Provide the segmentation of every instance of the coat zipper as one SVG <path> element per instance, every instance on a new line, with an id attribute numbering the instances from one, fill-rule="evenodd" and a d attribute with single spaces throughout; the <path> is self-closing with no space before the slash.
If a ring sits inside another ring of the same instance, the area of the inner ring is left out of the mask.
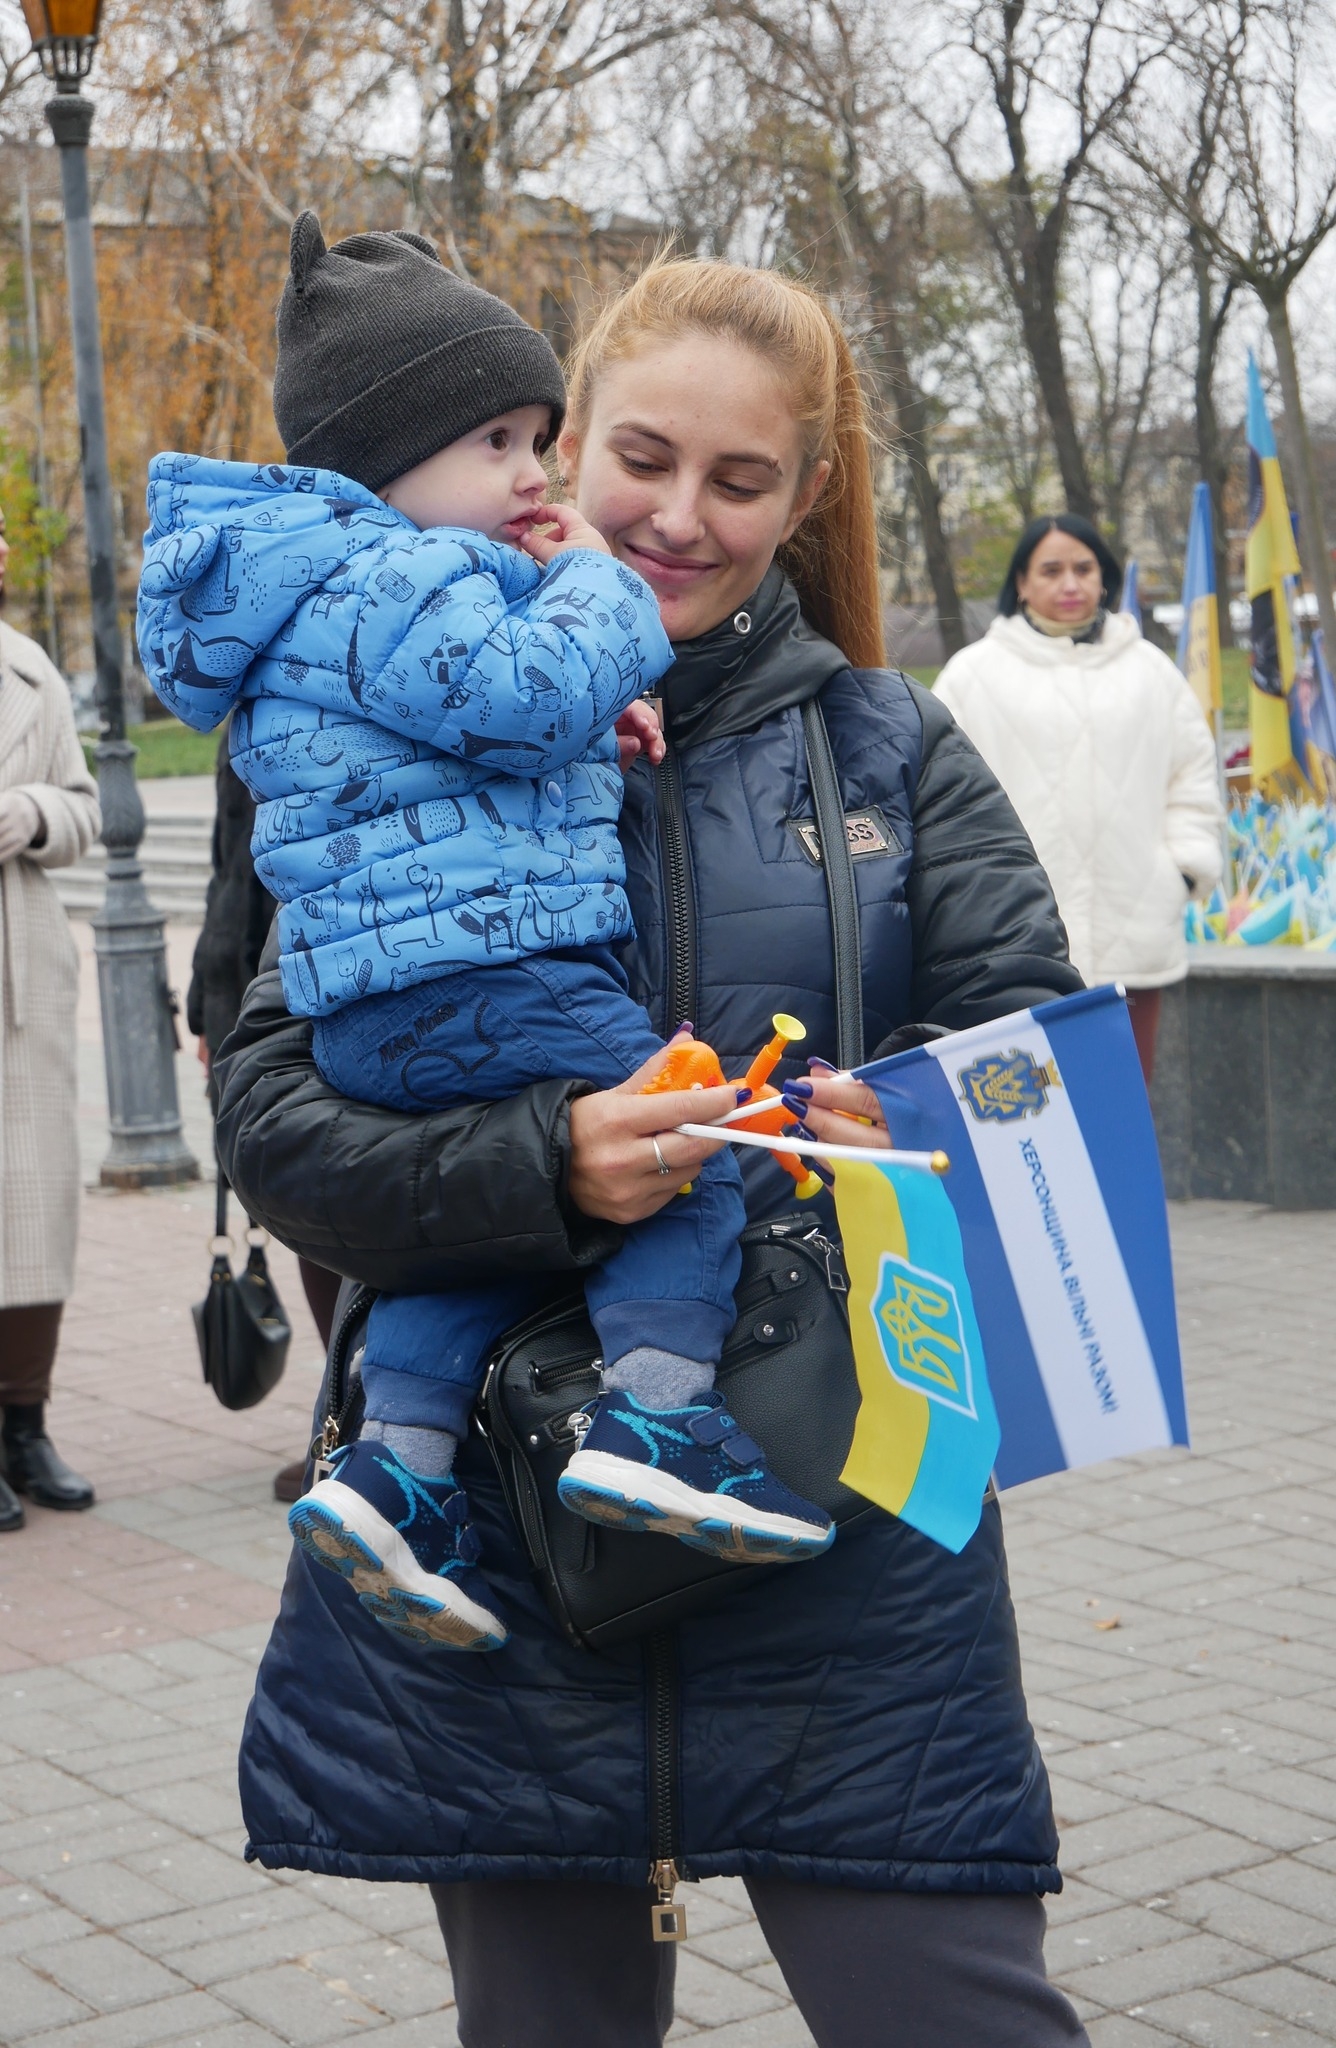
<path id="1" fill-rule="evenodd" d="M 316 1480 L 328 1475 L 330 1457 L 341 1443 L 343 1426 L 348 1416 L 349 1402 L 345 1385 L 348 1361 L 347 1354 L 350 1334 L 358 1319 L 375 1299 L 375 1290 L 359 1285 L 350 1299 L 334 1333 L 330 1348 L 329 1389 L 321 1432 L 311 1445 L 310 1454 L 314 1462 Z"/>
<path id="2" fill-rule="evenodd" d="M 674 1902 L 674 1891 L 681 1878 L 677 1757 L 679 1702 L 676 1635 L 672 1630 L 650 1635 L 645 1646 L 649 1796 L 650 1883 L 654 1890 L 652 1931 L 655 1942 L 677 1942 L 686 1938 L 686 1908 Z M 696 1019 L 697 972 L 695 954 L 696 916 L 680 765 L 672 745 L 656 770 L 656 816 L 665 887 L 667 1037 L 683 1022 Z"/>
<path id="3" fill-rule="evenodd" d="M 686 1938 L 686 1907 L 674 1902 L 674 1892 L 681 1879 L 677 1755 L 679 1731 L 679 1694 L 676 1633 L 662 1631 L 647 1637 L 644 1650 L 647 1694 L 647 1727 L 649 1758 L 649 1840 L 651 1860 L 648 1880 L 656 1894 L 651 1908 L 654 1942 L 678 1942 Z"/>
<path id="4" fill-rule="evenodd" d="M 695 957 L 696 917 L 693 880 L 685 826 L 685 811 L 680 764 L 672 746 L 656 770 L 656 817 L 666 889 L 667 984 L 666 989 L 667 1011 L 665 1036 L 671 1036 L 682 1022 L 695 1019 L 697 988 L 697 965 Z"/>

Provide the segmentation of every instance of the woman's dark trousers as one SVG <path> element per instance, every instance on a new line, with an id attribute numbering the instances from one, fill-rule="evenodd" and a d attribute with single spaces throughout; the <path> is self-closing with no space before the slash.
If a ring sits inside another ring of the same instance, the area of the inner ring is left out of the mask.
<path id="1" fill-rule="evenodd" d="M 763 1934 L 818 2048 L 1089 2048 L 1088 2038 L 1067 1999 L 1046 1978 L 1043 1960 L 1044 1908 L 1038 1897 L 863 1892 L 770 1879 L 751 1879 L 746 1886 Z M 677 1948 L 652 1942 L 648 1889 L 576 1882 L 483 1882 L 432 1886 L 454 1980 L 461 2048 L 660 2048 L 672 2020 Z"/>

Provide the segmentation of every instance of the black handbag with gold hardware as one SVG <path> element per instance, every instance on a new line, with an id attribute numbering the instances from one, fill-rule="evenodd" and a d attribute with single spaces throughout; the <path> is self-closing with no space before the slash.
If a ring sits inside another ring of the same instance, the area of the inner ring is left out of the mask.
<path id="1" fill-rule="evenodd" d="M 249 1254 L 241 1274 L 233 1275 L 227 1231 L 228 1185 L 219 1167 L 216 1186 L 215 1236 L 211 1246 L 213 1257 L 207 1295 L 192 1311 L 205 1381 L 225 1408 L 238 1411 L 257 1404 L 274 1388 L 284 1371 L 292 1329 L 270 1276 L 264 1248 L 265 1233 L 247 1228 Z"/>
<path id="2" fill-rule="evenodd" d="M 578 1442 L 600 1383 L 596 1340 L 582 1293 L 540 1311 L 506 1334 L 490 1363 L 478 1417 L 534 1570 L 556 1619 L 575 1643 L 597 1649 L 649 1633 L 719 1600 L 769 1567 L 724 1562 L 672 1541 L 597 1527 L 567 1510 L 557 1494 L 557 1483 Z M 737 1323 L 723 1353 L 716 1383 L 741 1427 L 765 1446 L 770 1465 L 785 1483 L 827 1511 L 840 1526 L 877 1510 L 840 1483 L 860 1400 L 845 1311 L 847 1288 L 840 1252 L 807 1217 L 794 1214 L 748 1228 L 743 1235 Z"/>

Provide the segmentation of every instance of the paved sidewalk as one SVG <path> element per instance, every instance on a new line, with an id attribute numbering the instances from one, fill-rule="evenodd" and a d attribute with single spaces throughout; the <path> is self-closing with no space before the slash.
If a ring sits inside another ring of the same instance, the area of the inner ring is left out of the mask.
<path id="1" fill-rule="evenodd" d="M 318 1374 L 317 1347 L 288 1254 L 274 1254 L 280 1289 L 297 1326 L 290 1369 L 274 1398 L 248 1415 L 226 1416 L 200 1386 L 187 1310 L 207 1271 L 208 1189 L 150 1195 L 87 1194 L 78 1292 L 69 1312 L 53 1421 L 61 1446 L 98 1481 L 100 1506 L 87 1518 L 33 1513 L 26 1532 L 0 1540 L 0 2040 L 30 2048 L 256 2048 L 374 2038 L 378 2048 L 447 2048 L 456 2041 L 449 1979 L 424 1891 L 263 1874 L 243 1864 L 234 1779 L 236 1739 L 288 1548 L 270 1476 L 301 1444 Z M 1054 1772 L 1068 1889 L 1052 1910 L 1051 1966 L 1080 2004 L 1097 2048 L 1336 2041 L 1336 1655 L 1332 1577 L 1336 1427 L 1328 1394 L 1336 1300 L 1333 1220 L 1198 1203 L 1173 1215 L 1196 1449 L 1032 1486 L 1005 1503 L 1033 1715 Z M 717 2048 L 799 2048 L 808 2041 L 735 1883 L 715 1881 L 688 1894 L 693 1937 L 681 1960 L 677 2041 L 699 2038 Z"/>

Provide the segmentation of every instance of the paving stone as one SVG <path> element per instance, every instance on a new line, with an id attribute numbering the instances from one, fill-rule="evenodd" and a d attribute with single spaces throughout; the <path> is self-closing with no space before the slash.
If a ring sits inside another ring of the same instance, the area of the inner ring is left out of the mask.
<path id="1" fill-rule="evenodd" d="M 1325 1948 L 1330 1940 L 1330 1928 L 1324 1921 L 1227 1882 L 1208 1880 L 1181 1888 L 1173 1895 L 1168 1909 L 1176 1919 L 1278 1959 L 1308 1956 Z"/>
<path id="2" fill-rule="evenodd" d="M 1071 1982 L 1071 1973 L 1182 1939 L 1190 1931 L 1166 1910 L 1152 1911 L 1138 1905 L 1125 1905 L 1050 1929 L 1044 1949 L 1049 1973 Z"/>
<path id="3" fill-rule="evenodd" d="M 374 2048 L 458 2048 L 459 2038 L 456 2014 L 453 2008 L 377 2027 L 367 2035 Z M 210 2038 L 201 2044 L 201 2048 L 215 2048 Z"/>
<path id="4" fill-rule="evenodd" d="M 1231 1980 L 1227 1989 L 1230 1997 L 1270 2013 L 1274 2013 L 1294 2024 L 1306 2026 L 1329 2041 L 1336 2038 L 1336 1985 L 1296 1966 L 1279 1965 Z"/>
<path id="5" fill-rule="evenodd" d="M 1203 1933 L 1191 1933 L 1176 1941 L 1169 1941 L 1105 1963 L 1096 1963 L 1065 1973 L 1064 1988 L 1094 2000 L 1104 2008 L 1124 2008 L 1199 1986 L 1220 1984 L 1258 1960 L 1254 1953 L 1226 1940 Z"/>
<path id="6" fill-rule="evenodd" d="M 354 1994 L 345 1982 L 330 1983 L 299 1963 L 285 1963 L 213 1986 L 213 1995 L 301 2048 L 322 2048 L 353 2033 L 364 2034 L 380 2016 L 377 2008 Z"/>
<path id="7" fill-rule="evenodd" d="M 736 2021 L 703 2031 L 696 2036 L 706 2048 L 817 2048 L 813 2038 L 797 2011 L 791 2005 L 756 2017 Z"/>
<path id="8" fill-rule="evenodd" d="M 1244 1891 L 1257 1894 L 1307 1914 L 1336 1924 L 1336 1874 L 1317 1868 L 1306 1854 L 1299 1857 L 1271 1860 L 1234 1874 L 1231 1881 Z"/>
<path id="9" fill-rule="evenodd" d="M 161 2048 L 286 2048 L 280 2037 L 250 2021 L 234 2020 L 221 2026 L 210 2028 L 207 2033 L 194 2032 L 177 2036 L 161 2044 Z M 59 2048 L 58 2038 L 51 2043 L 51 2048 Z M 386 2037 L 379 2035 L 377 2039 L 383 2042 Z"/>
<path id="10" fill-rule="evenodd" d="M 1271 1849 L 1294 1849 L 1310 1845 L 1315 1840 L 1334 1831 L 1327 1823 L 1316 1821 L 1312 1813 L 1302 1813 L 1259 1796 L 1258 1786 L 1275 1780 L 1276 1773 L 1269 1773 L 1247 1785 L 1213 1785 L 1182 1789 L 1164 1793 L 1165 1804 L 1175 1811 L 1231 1831 Z M 1286 1774 L 1287 1785 L 1293 1774 Z"/>
<path id="11" fill-rule="evenodd" d="M 51 1872 L 44 1880 L 45 1890 L 88 1919 L 103 1927 L 119 1927 L 170 1911 L 175 1904 L 172 1895 L 137 1872 L 110 1860 L 91 1865 L 79 1865 Z"/>
<path id="12" fill-rule="evenodd" d="M 236 1855 L 229 1856 L 209 1844 L 179 1840 L 164 1851 L 154 1849 L 125 1856 L 123 1860 L 133 1870 L 185 1904 L 201 1904 L 250 1892 L 264 1885 L 264 1879 Z"/>
<path id="13" fill-rule="evenodd" d="M 1113 2014 L 1091 2019 L 1087 2029 L 1092 2048 L 1161 2048 L 1163 2044 L 1183 2038 L 1169 2035 L 1139 2019 L 1120 2014 Z"/>
<path id="14" fill-rule="evenodd" d="M 1236 1873 L 1267 1857 L 1267 1850 L 1222 1831 L 1199 1826 L 1150 1850 L 1100 1863 L 1092 1871 L 1100 1886 L 1128 1898 L 1146 1899 L 1198 1878 Z"/>
<path id="15" fill-rule="evenodd" d="M 755 1920 L 736 1920 L 711 1932 L 696 1933 L 696 1917 L 694 1908 L 690 1916 L 691 1936 L 688 1946 L 691 1951 L 725 1967 L 739 1972 L 749 1970 L 769 1960 L 769 1950 Z"/>
<path id="16" fill-rule="evenodd" d="M 89 2007 L 16 1959 L 0 1960 L 0 2007 L 8 2040 L 15 2041 L 88 2015 Z"/>
<path id="17" fill-rule="evenodd" d="M 267 1907 L 252 1915 L 252 1925 L 227 1937 L 172 1949 L 165 1953 L 172 1969 L 193 1983 L 209 1986 L 295 1957 L 317 1959 L 325 1974 L 347 1974 L 346 1957 L 364 1940 L 366 1931 L 344 1917 L 297 1895 L 304 1910 L 299 1914 L 271 1915 Z M 127 1938 L 141 1946 L 137 1929 L 127 1930 Z M 438 1954 L 444 1954 L 438 1933 L 436 1944 Z M 399 2007 L 386 2007 L 400 2017 Z M 342 1958 L 336 1972 L 334 1957 Z"/>
<path id="18" fill-rule="evenodd" d="M 218 2026 L 232 2019 L 227 2009 L 204 1993 L 190 1992 L 165 2000 L 133 2006 L 36 2036 L 35 2048 L 160 2048 L 168 2041 L 199 2043 L 202 2048 L 219 2048 Z"/>
<path id="19" fill-rule="evenodd" d="M 1215 1991 L 1199 1990 L 1153 2002 L 1138 2009 L 1138 2016 L 1176 2041 L 1201 2044 L 1208 2048 L 1257 2048 L 1260 2042 L 1268 2048 L 1314 2048 L 1316 2037 L 1311 2029 L 1294 2026 L 1278 2018 L 1260 2015 L 1257 2010 Z"/>
<path id="20" fill-rule="evenodd" d="M 1074 1867 L 1098 1872 L 1109 1862 L 1151 1849 L 1158 1849 L 1176 1838 L 1190 1837 L 1194 1832 L 1193 1818 L 1153 1804 L 1140 1805 L 1124 1801 L 1116 1812 L 1079 1826 L 1067 1827 L 1062 1831 L 1062 1857 Z"/>
<path id="21" fill-rule="evenodd" d="M 684 1948 L 679 1952 L 675 2004 L 680 2013 L 700 2027 L 717 2027 L 723 2023 L 773 2011 L 781 2005 L 781 1997 L 753 1983 L 729 1969 L 722 1968 L 701 1955 Z"/>
<path id="22" fill-rule="evenodd" d="M 355 1996 L 394 2019 L 404 2019 L 438 2011 L 453 2003 L 452 1981 L 443 1954 L 439 1963 L 434 1966 L 403 1945 L 379 1938 L 350 1947 L 326 1948 L 303 1957 L 306 1966 L 334 1987 L 344 1982 Z"/>
<path id="23" fill-rule="evenodd" d="M 154 1787 L 143 1786 L 132 1795 L 138 1805 L 182 1830 L 205 1836 L 227 1828 L 243 1834 L 237 1790 L 234 1779 L 224 1787 L 184 1778 Z"/>
<path id="24" fill-rule="evenodd" d="M 48 1975 L 95 2010 L 104 2011 L 172 1996 L 183 1988 L 180 1977 L 111 1934 L 93 1934 L 31 1950 L 26 1958 L 33 1968 Z"/>

